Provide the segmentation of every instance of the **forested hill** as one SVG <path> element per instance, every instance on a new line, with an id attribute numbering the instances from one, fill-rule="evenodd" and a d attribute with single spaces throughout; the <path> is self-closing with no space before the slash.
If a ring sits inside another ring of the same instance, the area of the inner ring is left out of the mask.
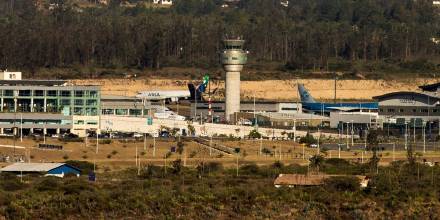
<path id="1" fill-rule="evenodd" d="M 113 0 L 107 5 L 81 7 L 80 0 L 74 3 L 68 0 L 52 0 L 52 10 L 33 4 L 30 0 L 2 0 L 0 4 L 0 68 L 17 69 L 38 74 L 40 69 L 85 67 L 90 68 L 124 68 L 141 69 L 172 67 L 185 67 L 218 68 L 218 54 L 221 49 L 221 39 L 227 34 L 241 35 L 247 40 L 246 47 L 250 52 L 250 64 L 247 68 L 272 68 L 283 71 L 299 72 L 310 71 L 383 72 L 434 72 L 438 69 L 439 57 L 439 15 L 440 8 L 436 8 L 430 0 L 290 0 L 287 7 L 281 5 L 279 0 L 242 0 L 235 5 L 225 8 L 221 7 L 223 0 L 175 0 L 175 4 L 170 8 L 154 8 L 135 0 L 130 1 L 135 7 L 122 7 L 119 0 Z"/>

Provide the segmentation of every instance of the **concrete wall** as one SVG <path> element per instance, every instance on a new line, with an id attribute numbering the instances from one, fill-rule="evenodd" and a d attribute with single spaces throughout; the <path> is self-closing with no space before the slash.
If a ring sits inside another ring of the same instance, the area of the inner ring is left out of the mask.
<path id="1" fill-rule="evenodd" d="M 236 112 L 240 112 L 240 72 L 226 72 L 226 83 L 225 85 L 226 89 L 225 98 L 226 96 L 225 117 L 226 121 L 230 121 L 230 115 Z"/>
<path id="2" fill-rule="evenodd" d="M 380 123 L 379 117 L 378 113 L 373 113 L 351 112 L 331 112 L 330 115 L 330 127 L 333 128 L 337 128 L 340 122 L 347 123 L 362 124 L 374 127 L 382 127 L 382 123 Z"/>
<path id="3" fill-rule="evenodd" d="M 188 130 L 188 121 L 176 121 L 165 119 L 153 119 L 153 125 L 147 125 L 147 119 L 145 118 L 124 117 L 118 116 L 101 116 L 101 132 L 109 131 L 131 132 L 144 133 L 157 134 L 162 126 L 170 128 L 176 128 Z M 255 128 L 251 126 L 242 126 L 222 124 L 217 124 L 207 123 L 203 124 L 195 123 L 190 124 L 195 127 L 196 136 L 225 135 L 229 136 L 230 135 L 237 137 L 244 137 Z M 258 128 L 258 130 L 263 136 L 272 137 L 287 137 L 283 134 L 284 132 L 291 133 L 295 130 L 265 128 Z M 305 131 L 296 131 L 296 136 L 305 136 L 307 132 Z M 338 137 L 338 134 L 321 133 L 322 135 L 329 136 Z M 317 132 L 311 135 L 318 136 Z"/>

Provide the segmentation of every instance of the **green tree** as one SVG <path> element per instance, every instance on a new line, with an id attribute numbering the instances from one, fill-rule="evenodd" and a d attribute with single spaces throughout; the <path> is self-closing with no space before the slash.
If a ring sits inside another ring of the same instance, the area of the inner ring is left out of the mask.
<path id="1" fill-rule="evenodd" d="M 378 135 L 376 131 L 374 130 L 370 130 L 367 136 L 367 139 L 368 149 L 372 151 L 372 157 L 371 157 L 369 162 L 370 166 L 370 170 L 372 173 L 375 172 L 377 173 L 378 171 L 378 164 L 380 160 L 377 154 L 378 146 L 379 142 L 378 139 Z"/>

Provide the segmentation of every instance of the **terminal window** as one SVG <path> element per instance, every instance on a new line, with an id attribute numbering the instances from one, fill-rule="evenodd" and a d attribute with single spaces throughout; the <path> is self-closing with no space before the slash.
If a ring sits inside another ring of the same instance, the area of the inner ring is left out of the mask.
<path id="1" fill-rule="evenodd" d="M 70 97 L 71 95 L 71 91 L 61 91 L 61 96 L 64 97 Z"/>
<path id="2" fill-rule="evenodd" d="M 114 109 L 103 109 L 102 112 L 102 114 L 107 115 L 113 115 L 114 113 Z"/>
<path id="3" fill-rule="evenodd" d="M 74 102 L 75 105 L 83 105 L 84 103 L 82 99 L 75 99 Z"/>
<path id="4" fill-rule="evenodd" d="M 84 92 L 82 91 L 75 91 L 75 97 L 83 97 L 84 96 Z"/>
<path id="5" fill-rule="evenodd" d="M 74 110 L 74 114 L 77 115 L 82 115 L 83 111 L 83 109 L 78 107 L 75 107 Z"/>
<path id="6" fill-rule="evenodd" d="M 76 125 L 83 125 L 84 124 L 84 120 L 75 120 L 74 123 Z"/>
<path id="7" fill-rule="evenodd" d="M 65 106 L 69 106 L 71 104 L 71 100 L 69 99 L 62 99 L 61 101 L 61 105 Z"/>
<path id="8" fill-rule="evenodd" d="M 129 112 L 129 114 L 133 116 L 133 115 L 138 116 L 142 114 L 142 110 L 140 109 L 130 109 Z"/>
<path id="9" fill-rule="evenodd" d="M 34 96 L 40 96 L 40 97 L 44 96 L 44 91 L 42 90 L 35 90 L 34 92 Z"/>
<path id="10" fill-rule="evenodd" d="M 90 91 L 89 93 L 89 97 L 93 97 L 96 98 L 98 94 L 98 92 L 96 91 Z"/>
<path id="11" fill-rule="evenodd" d="M 19 90 L 19 96 L 31 96 L 31 90 Z"/>
<path id="12" fill-rule="evenodd" d="M 295 110 L 296 112 L 297 108 L 293 108 L 285 107 L 280 109 L 283 110 Z"/>
<path id="13" fill-rule="evenodd" d="M 4 90 L 4 94 L 2 95 L 7 96 L 14 96 L 14 91 L 12 90 Z"/>
<path id="14" fill-rule="evenodd" d="M 47 96 L 49 96 L 53 97 L 57 96 L 57 91 L 55 90 L 48 90 L 47 92 Z"/>
<path id="15" fill-rule="evenodd" d="M 89 99 L 88 101 L 87 99 L 87 105 L 93 106 L 97 105 L 97 100 L 93 99 Z"/>
<path id="16" fill-rule="evenodd" d="M 128 109 L 116 109 L 116 115 L 127 115 L 128 113 Z"/>

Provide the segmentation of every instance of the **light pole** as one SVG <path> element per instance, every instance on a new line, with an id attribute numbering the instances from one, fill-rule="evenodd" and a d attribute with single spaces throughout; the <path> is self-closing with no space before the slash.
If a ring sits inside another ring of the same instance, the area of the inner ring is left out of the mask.
<path id="1" fill-rule="evenodd" d="M 20 117 L 20 142 L 23 142 L 23 116 L 21 112 Z"/>
<path id="2" fill-rule="evenodd" d="M 354 124 L 352 119 L 351 121 L 351 145 L 353 148 L 354 144 Z"/>
<path id="3" fill-rule="evenodd" d="M 194 104 L 195 102 L 194 111 L 194 121 L 196 121 L 197 115 L 197 93 L 196 89 L 197 91 L 195 84 L 194 87 Z"/>
<path id="4" fill-rule="evenodd" d="M 349 146 L 349 139 L 348 141 L 349 133 L 349 122 L 345 122 L 347 123 L 346 130 L 346 145 L 347 151 L 350 147 Z"/>
<path id="5" fill-rule="evenodd" d="M 405 122 L 405 135 L 404 136 L 405 140 L 405 144 L 404 147 L 405 145 L 405 150 L 407 150 L 407 141 L 408 137 L 407 130 L 408 124 L 409 123 Z"/>
<path id="6" fill-rule="evenodd" d="M 426 145 L 425 130 L 425 125 L 423 122 L 422 126 L 422 130 L 423 142 L 423 153 L 426 153 Z"/>
<path id="7" fill-rule="evenodd" d="M 318 136 L 317 151 L 318 156 L 320 153 L 320 133 L 321 135 L 320 130 L 318 126 Z"/>
<path id="8" fill-rule="evenodd" d="M 341 129 L 338 129 L 338 137 L 339 135 L 338 141 L 339 139 L 338 144 L 338 157 L 340 160 L 341 154 L 341 136 L 342 132 Z M 343 122 L 342 124 L 342 130 L 343 128 Z"/>
<path id="9" fill-rule="evenodd" d="M 416 120 L 414 120 L 413 123 L 413 141 L 415 145 L 416 142 Z"/>

